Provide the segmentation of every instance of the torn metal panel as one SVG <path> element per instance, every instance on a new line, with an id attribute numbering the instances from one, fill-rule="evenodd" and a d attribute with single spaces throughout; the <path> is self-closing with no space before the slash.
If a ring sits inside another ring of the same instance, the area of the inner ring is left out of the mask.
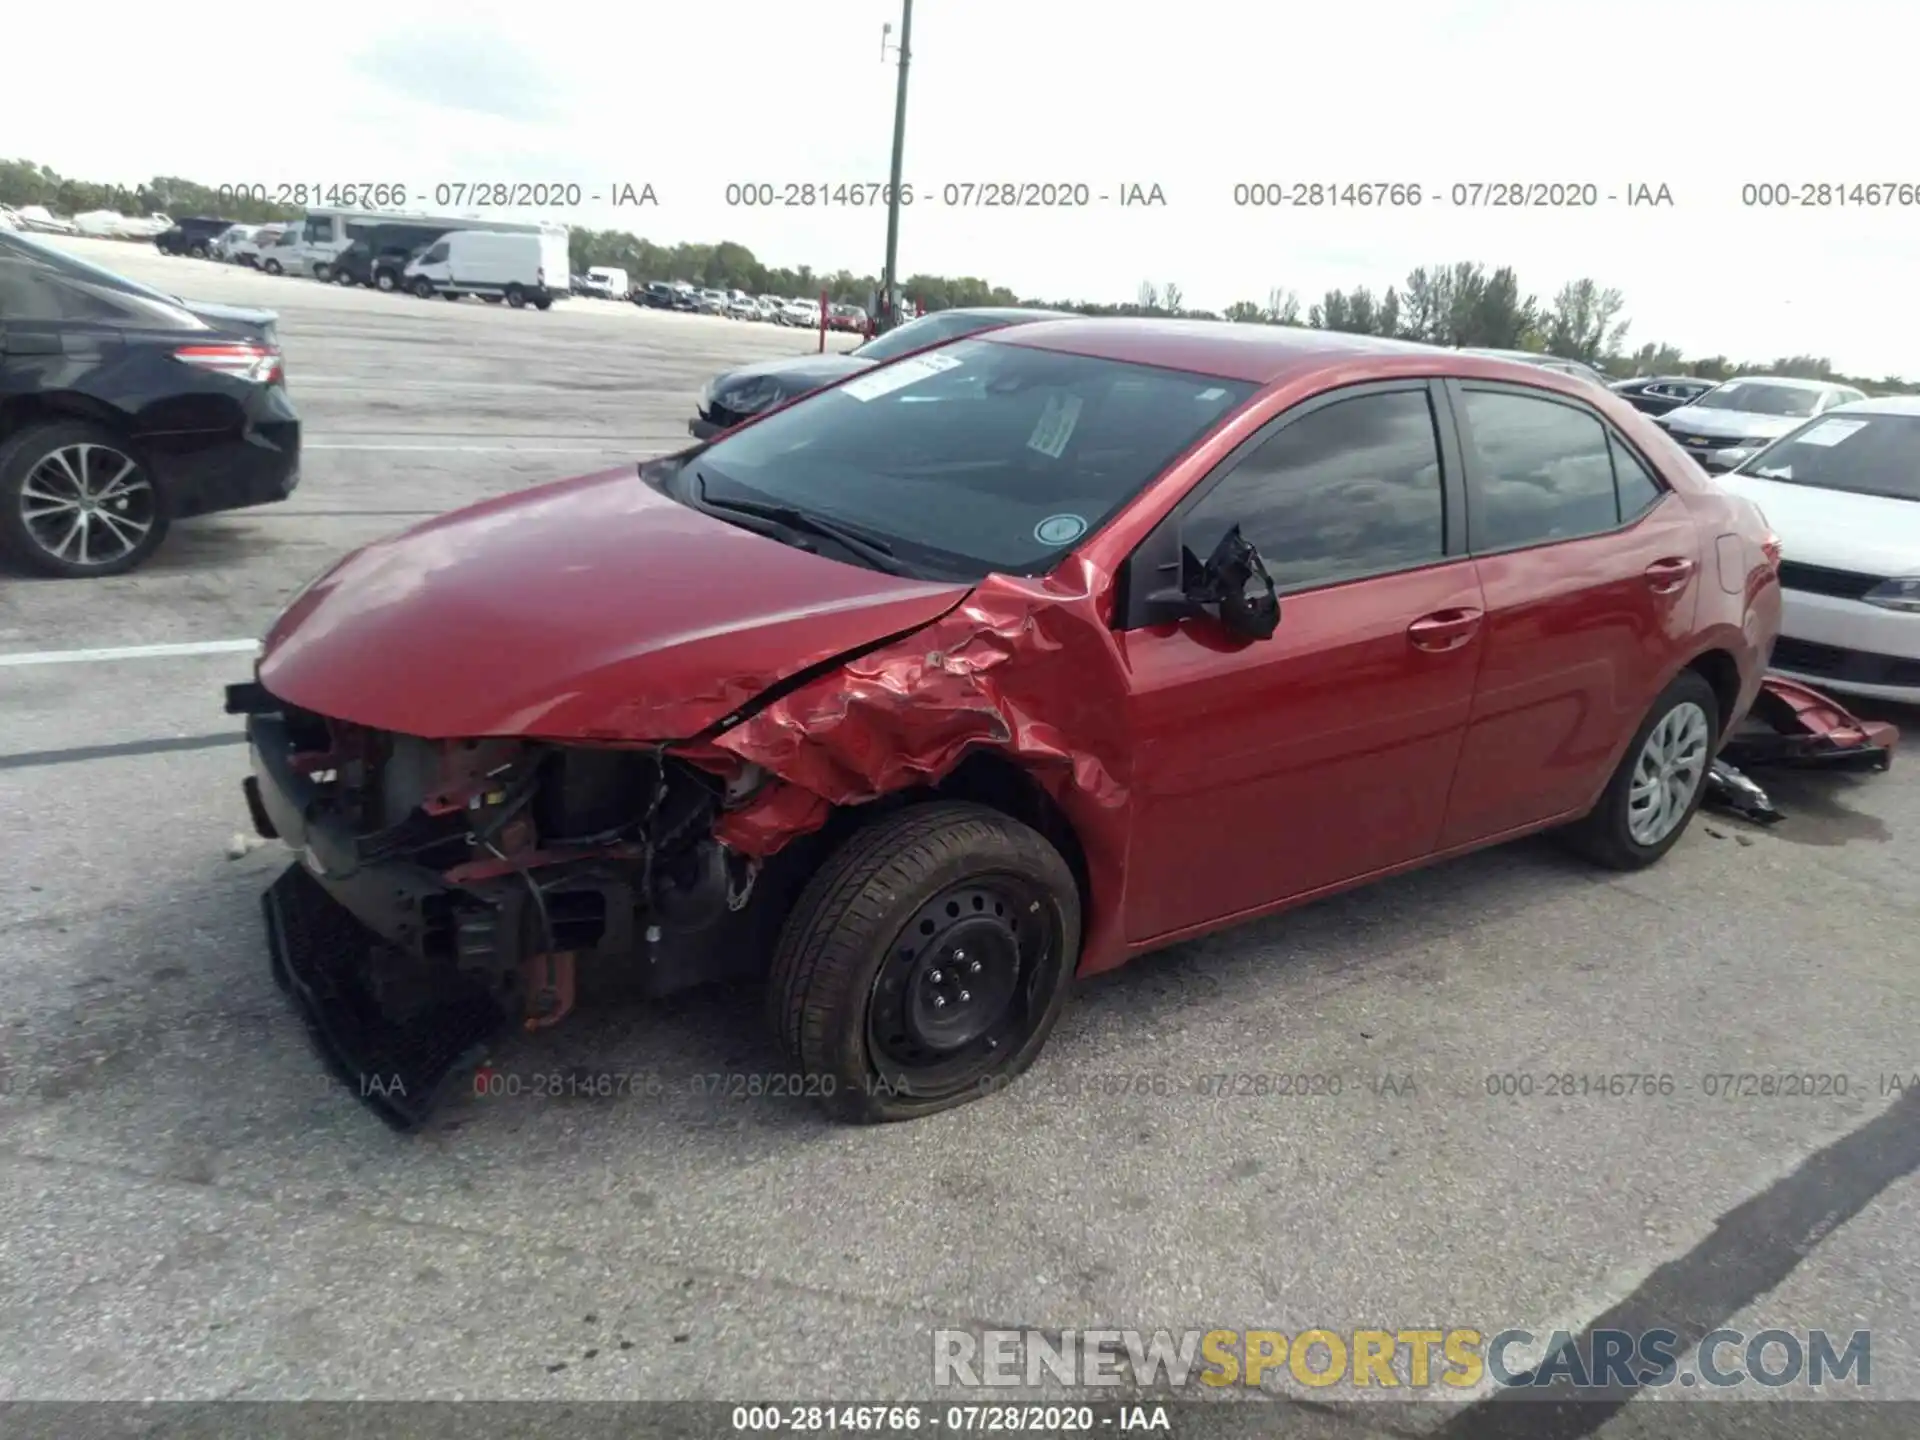
<path id="1" fill-rule="evenodd" d="M 1119 959 L 1119 889 L 1125 841 L 1123 817 L 1130 781 L 1123 675 L 1110 627 L 1093 600 L 1099 577 L 1089 566 L 1070 567 L 1045 580 L 992 575 L 951 613 L 902 640 L 860 657 L 780 698 L 687 758 L 718 768 L 725 756 L 761 766 L 777 779 L 721 820 L 715 836 L 740 853 L 762 858 L 825 822 L 833 807 L 856 805 L 906 789 L 937 784 L 977 749 L 998 750 L 1019 761 L 1065 811 L 1086 853 L 1092 897 L 1082 973 L 1107 967 Z"/>

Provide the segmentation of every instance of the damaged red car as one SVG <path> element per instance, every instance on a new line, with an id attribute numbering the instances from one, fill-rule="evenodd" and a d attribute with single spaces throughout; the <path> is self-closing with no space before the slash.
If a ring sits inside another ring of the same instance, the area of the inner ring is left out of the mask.
<path id="1" fill-rule="evenodd" d="M 959 340 L 854 376 L 681 454 L 487 501 L 357 551 L 301 593 L 266 635 L 254 682 L 229 688 L 228 710 L 248 716 L 254 824 L 300 856 L 265 897 L 274 964 L 330 1057 L 417 1119 L 432 1092 L 505 1025 L 548 1026 L 572 1008 L 580 966 L 624 966 L 655 995 L 718 979 L 757 978 L 798 1087 L 853 1121 L 919 1117 L 991 1092 L 1031 1065 L 1075 981 L 1148 950 L 1439 859 L 1551 827 L 1604 866 L 1656 862 L 1689 824 L 1720 741 L 1754 704 L 1779 620 L 1778 543 L 1753 504 L 1714 485 L 1626 401 L 1533 366 L 1424 347 L 1280 327 L 1067 318 Z"/>

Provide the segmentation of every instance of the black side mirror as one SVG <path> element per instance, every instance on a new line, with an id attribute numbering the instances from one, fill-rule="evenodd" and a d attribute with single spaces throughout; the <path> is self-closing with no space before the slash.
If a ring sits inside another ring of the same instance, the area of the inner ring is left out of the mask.
<path id="1" fill-rule="evenodd" d="M 1238 637 L 1266 640 L 1275 633 L 1281 616 L 1276 587 L 1255 546 L 1245 539 L 1237 524 L 1227 531 L 1203 566 L 1196 583 L 1187 589 L 1190 600 L 1215 612 L 1223 626 Z"/>

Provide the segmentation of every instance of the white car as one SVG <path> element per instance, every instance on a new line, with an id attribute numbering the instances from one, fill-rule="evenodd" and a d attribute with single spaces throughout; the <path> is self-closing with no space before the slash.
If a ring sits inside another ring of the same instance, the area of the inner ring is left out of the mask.
<path id="1" fill-rule="evenodd" d="M 236 263 L 236 250 L 240 245 L 253 239 L 259 227 L 236 223 L 220 233 L 209 245 L 209 255 L 220 262 Z"/>
<path id="2" fill-rule="evenodd" d="M 739 295 L 727 298 L 726 313 L 731 319 L 756 320 L 762 317 L 758 303 L 752 296 Z"/>
<path id="3" fill-rule="evenodd" d="M 1663 428 L 1711 474 L 1729 470 L 1752 457 L 1772 441 L 1797 428 L 1804 421 L 1841 405 L 1866 399 L 1860 390 L 1830 382 L 1778 376 L 1733 377 L 1691 402 L 1655 418 L 1655 423 Z"/>
<path id="4" fill-rule="evenodd" d="M 1782 543 L 1783 620 L 1771 663 L 1779 673 L 1837 693 L 1920 704 L 1920 397 L 1898 396 L 1853 402 L 1825 411 L 1715 480 L 1758 505 Z"/>
<path id="5" fill-rule="evenodd" d="M 780 323 L 801 328 L 817 328 L 820 323 L 820 304 L 814 300 L 788 300 L 782 304 L 779 314 Z"/>

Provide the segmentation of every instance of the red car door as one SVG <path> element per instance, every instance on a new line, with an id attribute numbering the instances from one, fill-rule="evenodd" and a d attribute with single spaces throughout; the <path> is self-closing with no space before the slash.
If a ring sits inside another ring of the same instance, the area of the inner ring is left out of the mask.
<path id="1" fill-rule="evenodd" d="M 1478 841 L 1582 809 L 1594 801 L 1630 737 L 1674 667 L 1693 623 L 1701 558 L 1698 531 L 1684 503 L 1656 480 L 1654 471 L 1594 409 L 1558 392 L 1493 382 L 1465 381 L 1448 383 L 1466 463 L 1470 547 L 1477 560 L 1487 611 L 1480 676 L 1441 843 L 1445 848 Z"/>
<path id="2" fill-rule="evenodd" d="M 1132 678 L 1135 796 L 1125 906 L 1129 942 L 1159 940 L 1424 856 L 1436 846 L 1480 659 L 1483 600 L 1465 540 L 1457 447 L 1437 420 L 1438 382 L 1415 380 L 1350 387 L 1299 404 L 1259 432 L 1197 486 L 1132 556 L 1119 643 Z M 1164 573 L 1194 568 L 1234 524 L 1259 549 L 1282 597 L 1279 629 L 1265 641 L 1236 638 L 1210 615 L 1156 623 L 1146 594 Z"/>

